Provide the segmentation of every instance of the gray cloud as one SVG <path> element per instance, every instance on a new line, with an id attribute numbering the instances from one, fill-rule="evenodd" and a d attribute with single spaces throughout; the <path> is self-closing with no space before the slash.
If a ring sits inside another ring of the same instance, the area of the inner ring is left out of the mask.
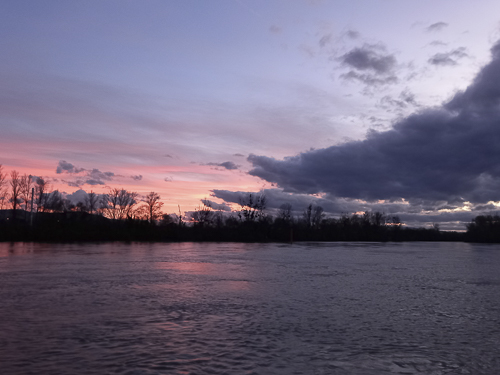
<path id="1" fill-rule="evenodd" d="M 89 179 L 84 182 L 84 183 L 90 185 L 102 185 L 106 184 L 101 180 L 93 179 Z"/>
<path id="2" fill-rule="evenodd" d="M 356 39 L 360 37 L 360 33 L 354 30 L 349 30 L 344 34 L 351 39 Z"/>
<path id="3" fill-rule="evenodd" d="M 286 193 L 281 189 L 266 189 L 255 194 L 265 194 L 267 205 L 266 209 L 268 213 L 276 214 L 283 204 L 290 204 L 294 217 L 300 217 L 309 204 L 320 206 L 324 209 L 328 217 L 338 218 L 343 214 L 350 215 L 357 212 L 374 211 L 382 212 L 389 216 L 397 216 L 410 227 L 432 226 L 433 223 L 440 223 L 443 230 L 463 230 L 466 223 L 470 222 L 473 217 L 482 213 L 474 208 L 473 212 L 460 211 L 456 212 L 446 212 L 441 210 L 450 209 L 457 206 L 446 205 L 436 201 L 434 206 L 430 206 L 419 204 L 410 205 L 402 201 L 375 203 L 364 202 L 357 199 L 340 198 L 327 195 L 320 197 L 303 194 Z M 229 203 L 237 204 L 250 193 L 242 191 L 212 190 L 212 195 Z M 487 209 L 494 209 L 494 206 L 490 205 Z M 429 213 L 430 209 L 434 212 Z"/>
<path id="4" fill-rule="evenodd" d="M 214 210 L 218 210 L 222 211 L 229 212 L 231 211 L 231 207 L 230 207 L 226 204 L 222 203 L 218 203 L 207 199 L 202 199 L 201 202 L 214 209 Z"/>
<path id="5" fill-rule="evenodd" d="M 445 46 L 449 44 L 442 41 L 436 40 L 430 43 L 430 45 L 435 46 Z"/>
<path id="6" fill-rule="evenodd" d="M 56 173 L 58 174 L 65 173 L 79 173 L 85 170 L 82 168 L 76 168 L 73 164 L 69 163 L 64 160 L 60 160 L 58 165 L 56 169 Z"/>
<path id="7" fill-rule="evenodd" d="M 98 180 L 104 180 L 108 181 L 112 179 L 115 175 L 113 172 L 102 172 L 98 169 L 95 169 L 95 168 L 87 172 L 89 173 L 87 175 L 93 179 Z"/>
<path id="8" fill-rule="evenodd" d="M 500 43 L 492 48 L 493 60 L 483 68 L 470 86 L 441 107 L 423 110 L 396 123 L 391 130 L 384 132 L 371 132 L 365 140 L 347 143 L 322 149 L 313 150 L 280 160 L 265 156 L 249 155 L 248 160 L 253 166 L 250 174 L 276 184 L 287 192 L 307 194 L 325 193 L 335 197 L 364 200 L 371 203 L 381 200 L 393 202 L 403 199 L 411 206 L 426 206 L 434 210 L 438 209 L 437 202 L 460 207 L 467 201 L 477 204 L 500 200 L 500 167 L 498 163 L 500 156 L 500 131 L 498 125 L 500 117 Z"/>
<path id="9" fill-rule="evenodd" d="M 461 47 L 454 50 L 448 52 L 442 53 L 438 53 L 429 58 L 428 62 L 433 65 L 440 65 L 444 66 L 457 65 L 457 60 L 468 56 L 464 47 Z"/>
<path id="10" fill-rule="evenodd" d="M 228 170 L 235 170 L 239 168 L 239 166 L 234 163 L 230 161 L 226 161 L 228 162 L 218 163 L 208 163 L 205 165 L 220 167 L 222 167 Z"/>
<path id="11" fill-rule="evenodd" d="M 341 75 L 341 78 L 348 80 L 357 80 L 369 85 L 382 85 L 395 83 L 398 81 L 395 72 L 397 62 L 395 56 L 388 53 L 383 46 L 366 44 L 361 47 L 357 47 L 338 58 L 342 65 L 346 66 L 352 69 L 347 73 Z"/>
<path id="12" fill-rule="evenodd" d="M 385 54 L 385 49 L 378 46 L 365 44 L 363 47 L 354 49 L 340 57 L 341 62 L 346 65 L 354 68 L 358 70 L 370 70 L 378 74 L 386 74 L 391 72 L 394 68 L 396 64 L 396 60 L 394 56 L 389 54 Z"/>
<path id="13" fill-rule="evenodd" d="M 391 84 L 399 82 L 396 76 L 383 77 L 378 77 L 372 74 L 360 74 L 354 71 L 349 72 L 341 75 L 340 77 L 347 80 L 359 81 L 369 86 L 374 86 Z"/>
<path id="14" fill-rule="evenodd" d="M 65 173 L 66 174 L 74 175 L 75 179 L 71 181 L 63 181 L 70 186 L 77 187 L 82 186 L 86 184 L 91 185 L 104 185 L 106 181 L 111 181 L 115 175 L 113 172 L 102 172 L 98 169 L 86 170 L 88 169 L 75 167 L 72 163 L 66 162 L 65 160 L 61 160 L 58 165 L 56 169 L 56 173 L 59 174 Z"/>
<path id="15" fill-rule="evenodd" d="M 141 175 L 132 175 L 131 178 L 136 181 L 138 181 L 142 180 L 143 176 Z"/>
<path id="16" fill-rule="evenodd" d="M 332 34 L 326 34 L 320 38 L 319 43 L 320 47 L 324 47 L 332 42 Z"/>
<path id="17" fill-rule="evenodd" d="M 396 99 L 391 96 L 387 95 L 381 98 L 380 102 L 380 106 L 383 108 L 395 107 L 399 109 L 403 109 L 410 106 L 417 107 L 418 105 L 415 99 L 415 95 L 408 90 L 404 90 L 404 91 L 400 93 L 399 97 Z"/>
<path id="18" fill-rule="evenodd" d="M 432 24 L 425 29 L 428 32 L 433 32 L 440 31 L 448 26 L 448 23 L 444 22 L 437 22 L 433 24 Z"/>

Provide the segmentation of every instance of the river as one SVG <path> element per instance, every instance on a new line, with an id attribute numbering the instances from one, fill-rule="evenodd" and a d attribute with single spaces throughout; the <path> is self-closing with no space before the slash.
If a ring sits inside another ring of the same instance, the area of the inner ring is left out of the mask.
<path id="1" fill-rule="evenodd" d="M 158 243 L 58 244 L 0 243 L 0 372 L 7 375 L 28 374 L 245 374 L 500 374 L 500 246 L 457 243 L 303 243 L 292 244 L 187 243 L 163 244 Z"/>

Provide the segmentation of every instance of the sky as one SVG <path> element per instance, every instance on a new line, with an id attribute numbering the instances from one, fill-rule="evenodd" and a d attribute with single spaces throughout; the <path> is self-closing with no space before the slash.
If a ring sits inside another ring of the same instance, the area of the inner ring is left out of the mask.
<path id="1" fill-rule="evenodd" d="M 248 192 L 264 192 L 270 212 L 289 202 L 298 215 L 309 204 L 321 205 L 330 217 L 370 210 L 398 216 L 408 225 L 426 227 L 438 222 L 442 229 L 465 229 L 465 224 L 478 214 L 496 214 L 500 204 L 500 109 L 500 7 L 499 1 L 423 0 L 212 0 L 105 0 L 70 1 L 3 0 L 0 5 L 0 163 L 7 172 L 14 170 L 48 179 L 53 187 L 73 199 L 91 191 L 101 193 L 118 186 L 145 195 L 152 190 L 161 195 L 166 213 L 194 210 L 204 198 L 225 209 L 237 209 L 241 197 Z"/>

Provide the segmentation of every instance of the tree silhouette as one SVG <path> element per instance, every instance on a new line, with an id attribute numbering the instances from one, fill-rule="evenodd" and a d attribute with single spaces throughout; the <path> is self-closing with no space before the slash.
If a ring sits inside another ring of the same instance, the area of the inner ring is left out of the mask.
<path id="1" fill-rule="evenodd" d="M 101 200 L 103 213 L 106 217 L 119 220 L 133 217 L 133 208 L 136 203 L 136 199 L 138 195 L 136 192 L 130 192 L 122 188 L 111 188 L 108 193 L 103 195 Z"/>
<path id="2" fill-rule="evenodd" d="M 1 164 L 0 165 L 0 209 L 3 209 L 7 204 L 7 197 L 8 193 L 7 184 L 6 178 L 7 176 L 5 172 L 3 172 L 3 168 Z"/>
<path id="3" fill-rule="evenodd" d="M 238 214 L 240 221 L 249 222 L 259 221 L 264 218 L 264 211 L 267 203 L 265 195 L 261 193 L 257 195 L 250 193 L 245 197 L 240 199 L 240 204 L 241 208 Z"/>
<path id="4" fill-rule="evenodd" d="M 145 198 L 144 203 L 145 201 L 145 207 L 147 214 L 147 219 L 150 224 L 155 223 L 162 215 L 162 207 L 164 203 L 159 200 L 161 199 L 160 195 L 154 192 L 150 192 Z"/>
<path id="5" fill-rule="evenodd" d="M 92 191 L 89 193 L 88 193 L 86 198 L 85 199 L 85 204 L 89 213 L 92 214 L 98 210 L 98 208 L 99 198 L 97 194 Z"/>
<path id="6" fill-rule="evenodd" d="M 215 213 L 214 212 L 211 204 L 206 199 L 202 200 L 203 205 L 199 205 L 190 215 L 196 225 L 203 227 L 211 225 L 215 217 Z"/>
<path id="7" fill-rule="evenodd" d="M 21 192 L 21 183 L 20 179 L 19 174 L 16 170 L 12 170 L 10 174 L 11 179 L 10 182 L 11 190 L 10 199 L 12 204 L 12 208 L 14 211 L 13 215 L 15 216 L 15 210 L 17 210 L 17 207 L 19 203 L 19 199 Z"/>

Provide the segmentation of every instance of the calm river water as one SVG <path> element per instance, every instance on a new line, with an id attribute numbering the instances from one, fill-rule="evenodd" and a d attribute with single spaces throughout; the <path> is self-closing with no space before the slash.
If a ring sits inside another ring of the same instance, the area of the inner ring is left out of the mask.
<path id="1" fill-rule="evenodd" d="M 0 373 L 6 374 L 371 374 L 500 374 L 500 246 L 456 243 L 330 243 L 269 244 L 201 243 L 162 244 L 0 244 Z"/>

